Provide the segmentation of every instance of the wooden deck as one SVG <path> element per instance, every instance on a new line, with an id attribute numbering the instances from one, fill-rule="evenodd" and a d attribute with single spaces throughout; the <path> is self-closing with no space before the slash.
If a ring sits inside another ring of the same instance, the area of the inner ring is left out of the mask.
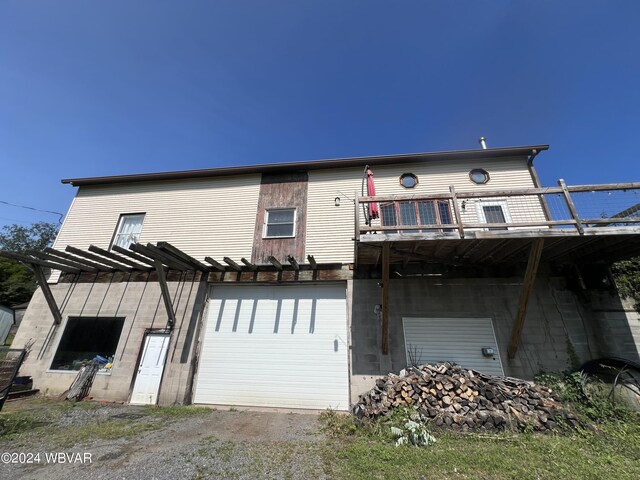
<path id="1" fill-rule="evenodd" d="M 356 200 L 356 261 L 358 265 L 376 264 L 380 262 L 383 244 L 389 244 L 391 263 L 425 262 L 452 265 L 488 265 L 526 263 L 534 239 L 544 239 L 541 260 L 559 263 L 609 263 L 640 255 L 640 183 L 577 186 L 568 188 L 561 180 L 558 187 L 501 191 L 456 192 L 453 188 L 446 194 L 363 197 Z M 489 223 L 479 214 L 482 203 L 488 201 L 490 205 L 502 205 L 500 223 Z M 365 210 L 366 225 L 360 225 L 363 206 L 374 202 L 380 205 L 382 219 L 367 219 Z"/>

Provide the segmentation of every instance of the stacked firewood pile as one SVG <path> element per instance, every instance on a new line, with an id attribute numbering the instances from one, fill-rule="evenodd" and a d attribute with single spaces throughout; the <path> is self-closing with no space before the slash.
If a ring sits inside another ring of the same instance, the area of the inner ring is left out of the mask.
<path id="1" fill-rule="evenodd" d="M 577 425 L 577 418 L 565 409 L 556 394 L 546 387 L 519 379 L 487 375 L 446 362 L 433 365 L 427 364 L 401 371 L 399 375 L 389 374 L 377 380 L 374 388 L 362 395 L 353 410 L 358 417 L 375 418 L 388 414 L 392 409 L 407 405 L 414 405 L 427 417 L 433 419 L 436 426 L 447 427 L 458 430 L 501 430 L 512 427 L 528 428 L 539 431 L 557 429 L 559 422 L 573 426 Z"/>

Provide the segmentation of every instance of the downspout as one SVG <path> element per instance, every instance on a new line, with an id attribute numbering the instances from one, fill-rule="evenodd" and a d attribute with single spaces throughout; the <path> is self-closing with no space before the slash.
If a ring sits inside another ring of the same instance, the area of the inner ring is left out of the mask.
<path id="1" fill-rule="evenodd" d="M 368 196 L 368 187 L 365 194 L 365 183 L 367 179 L 367 173 L 370 167 L 367 164 L 364 169 L 362 180 L 361 189 L 361 196 Z M 369 226 L 371 225 L 371 219 L 368 213 L 367 204 L 363 203 L 362 206 L 366 225 Z"/>
<path id="2" fill-rule="evenodd" d="M 527 165 L 535 188 L 542 188 L 541 183 L 538 176 L 536 171 L 533 165 L 533 161 L 540 151 L 534 149 L 527 159 Z M 544 214 L 547 221 L 551 221 L 552 217 L 546 200 L 542 194 L 538 196 Z"/>

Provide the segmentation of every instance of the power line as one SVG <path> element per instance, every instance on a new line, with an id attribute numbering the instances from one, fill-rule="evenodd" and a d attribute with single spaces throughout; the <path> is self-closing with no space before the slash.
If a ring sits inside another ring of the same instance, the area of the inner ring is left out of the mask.
<path id="1" fill-rule="evenodd" d="M 27 206 L 15 204 L 8 202 L 0 200 L 0 203 L 19 208 L 22 208 L 40 212 L 48 213 L 52 214 L 59 215 L 59 224 L 62 224 L 62 220 L 64 216 L 64 214 L 59 212 L 52 211 L 39 209 L 37 208 Z"/>

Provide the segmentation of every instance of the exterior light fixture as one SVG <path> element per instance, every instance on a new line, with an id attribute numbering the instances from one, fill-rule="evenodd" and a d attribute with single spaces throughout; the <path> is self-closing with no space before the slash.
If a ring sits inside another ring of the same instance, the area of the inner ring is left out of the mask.
<path id="1" fill-rule="evenodd" d="M 339 198 L 341 197 L 335 197 L 334 201 L 335 205 L 336 206 L 340 206 L 341 199 Z"/>

